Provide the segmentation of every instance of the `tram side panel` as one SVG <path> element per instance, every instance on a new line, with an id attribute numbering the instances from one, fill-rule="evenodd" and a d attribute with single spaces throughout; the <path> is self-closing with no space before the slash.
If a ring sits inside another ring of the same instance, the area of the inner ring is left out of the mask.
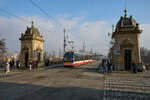
<path id="1" fill-rule="evenodd" d="M 90 59 L 93 57 L 90 55 L 77 54 L 73 53 L 66 53 L 64 56 L 64 66 L 67 67 L 73 67 L 85 64 L 90 63 L 94 60 Z"/>

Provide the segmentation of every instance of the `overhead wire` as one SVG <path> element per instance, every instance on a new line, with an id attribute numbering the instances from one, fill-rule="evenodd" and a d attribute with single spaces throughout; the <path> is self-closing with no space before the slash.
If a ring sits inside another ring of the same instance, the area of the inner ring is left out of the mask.
<path id="1" fill-rule="evenodd" d="M 38 5 L 32 0 L 29 0 L 33 6 L 34 6 L 38 9 L 43 13 L 52 19 L 53 19 L 53 21 L 64 28 L 65 28 L 64 25 L 57 21 L 53 16 L 48 13 Z"/>
<path id="2" fill-rule="evenodd" d="M 65 29 L 64 25 L 59 22 L 52 16 L 44 10 L 39 6 L 32 0 L 29 0 L 32 4 L 42 12 L 49 17 L 56 23 Z M 29 23 L 31 23 L 29 21 L 25 19 L 10 12 L 6 10 L 0 8 L 0 11 L 5 13 L 18 19 L 24 22 Z M 41 26 L 40 25 L 40 27 L 41 27 Z M 68 30 L 67 31 L 68 33 Z"/>
<path id="3" fill-rule="evenodd" d="M 64 29 L 65 29 L 68 34 L 69 30 L 67 29 L 66 28 L 63 24 L 56 20 L 53 16 L 48 13 L 38 5 L 37 6 L 37 2 L 36 4 L 33 0 L 29 0 L 33 6 L 34 6 L 47 16 L 51 18 L 53 21 L 59 25 Z"/>
<path id="4" fill-rule="evenodd" d="M 12 16 L 20 20 L 21 21 L 22 21 L 28 24 L 31 23 L 31 22 L 23 18 L 12 13 L 6 10 L 0 8 L 0 12 L 6 13 L 7 15 Z M 40 25 L 38 26 L 42 28 L 45 29 L 47 28 L 41 27 Z M 49 30 L 48 31 L 49 33 Z M 0 35 L 1 35 L 1 34 L 0 33 Z"/>
<path id="5" fill-rule="evenodd" d="M 0 8 L 0 12 L 4 12 L 5 13 L 18 19 L 22 21 L 28 23 L 26 24 L 30 23 L 31 23 L 31 22 L 23 18 L 12 13 L 6 10 Z M 38 26 L 42 28 L 48 30 L 44 27 L 41 27 L 39 24 Z M 49 30 L 48 31 L 49 33 Z"/>
<path id="6" fill-rule="evenodd" d="M 29 21 L 21 17 L 9 12 L 5 10 L 0 8 L 0 11 L 5 13 L 11 16 L 13 16 L 27 23 L 29 23 Z"/>
<path id="7" fill-rule="evenodd" d="M 29 23 L 31 22 L 23 18 L 12 13 L 6 10 L 0 8 L 0 12 L 4 12 L 5 13 L 18 19 L 24 22 Z M 35 3 L 31 0 L 30 0 L 33 5 L 35 6 L 41 11 L 45 14 L 53 19 L 53 21 L 56 21 L 54 22 L 60 25 L 64 28 L 65 28 L 63 25 L 56 20 L 50 15 L 41 8 Z M 40 27 L 41 27 L 41 26 L 40 25 Z"/>
<path id="8" fill-rule="evenodd" d="M 33 6 L 34 6 L 47 16 L 51 18 L 55 23 L 61 26 L 64 30 L 62 31 L 66 32 L 66 30 L 68 33 L 68 30 L 67 30 L 66 29 L 63 24 L 62 24 L 56 20 L 53 16 L 48 13 L 38 5 L 32 0 L 29 0 Z"/>
<path id="9" fill-rule="evenodd" d="M 30 23 L 31 23 L 31 22 L 25 19 L 14 14 L 6 10 L 0 8 L 0 12 L 4 12 L 5 13 L 18 19 L 22 21 L 28 23 L 26 24 Z M 40 27 L 47 30 L 46 28 L 42 27 L 39 25 L 38 26 Z M 50 33 L 52 32 L 49 32 L 49 29 L 48 32 Z M 0 33 L 0 35 L 1 35 L 1 34 Z"/>

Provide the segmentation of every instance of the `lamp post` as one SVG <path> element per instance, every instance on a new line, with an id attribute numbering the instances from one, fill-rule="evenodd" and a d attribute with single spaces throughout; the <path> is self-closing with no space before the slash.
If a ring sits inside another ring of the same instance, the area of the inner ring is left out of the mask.
<path id="1" fill-rule="evenodd" d="M 73 46 L 74 41 L 68 41 L 69 45 L 70 45 L 72 50 L 70 51 L 74 51 L 74 44 Z"/>

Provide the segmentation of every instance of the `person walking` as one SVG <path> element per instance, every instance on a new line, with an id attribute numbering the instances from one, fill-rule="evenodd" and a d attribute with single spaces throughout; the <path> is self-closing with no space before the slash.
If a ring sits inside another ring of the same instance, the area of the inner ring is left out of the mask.
<path id="1" fill-rule="evenodd" d="M 9 64 L 10 68 L 13 69 L 12 66 L 12 61 L 10 59 Z"/>
<path id="2" fill-rule="evenodd" d="M 107 67 L 106 63 L 106 59 L 103 59 L 102 62 L 102 70 L 103 68 L 102 73 L 104 74 L 106 71 L 106 65 Z"/>
<path id="3" fill-rule="evenodd" d="M 36 61 L 36 68 L 38 68 L 38 63 L 39 63 L 37 59 Z"/>
<path id="4" fill-rule="evenodd" d="M 137 73 L 137 69 L 134 62 L 132 60 L 131 71 L 131 72 L 136 74 Z"/>
<path id="5" fill-rule="evenodd" d="M 34 60 L 33 63 L 33 67 L 36 68 L 38 67 L 36 67 L 37 63 L 36 65 L 36 60 Z"/>
<path id="6" fill-rule="evenodd" d="M 107 73 L 111 73 L 112 69 L 111 71 L 112 67 L 111 69 L 111 64 L 109 60 L 107 60 Z"/>
<path id="7" fill-rule="evenodd" d="M 31 60 L 29 64 L 29 69 L 32 70 L 32 65 L 33 65 Z"/>
<path id="8" fill-rule="evenodd" d="M 9 61 L 8 59 L 5 65 L 5 73 L 6 75 L 9 71 L 10 73 L 10 68 Z"/>
<path id="9" fill-rule="evenodd" d="M 15 63 L 13 58 L 12 61 L 12 69 L 15 69 Z"/>
<path id="10" fill-rule="evenodd" d="M 20 69 L 21 68 L 21 64 L 19 60 L 17 62 L 17 68 Z"/>
<path id="11" fill-rule="evenodd" d="M 16 63 L 16 66 L 19 70 L 20 68 L 20 63 L 19 59 Z"/>
<path id="12" fill-rule="evenodd" d="M 103 71 L 102 67 L 102 63 L 100 63 L 98 67 L 98 72 L 101 73 L 102 73 L 102 69 Z"/>

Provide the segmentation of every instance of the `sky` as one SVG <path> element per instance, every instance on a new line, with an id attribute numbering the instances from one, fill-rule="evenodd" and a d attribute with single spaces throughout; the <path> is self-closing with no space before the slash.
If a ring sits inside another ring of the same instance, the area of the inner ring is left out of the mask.
<path id="1" fill-rule="evenodd" d="M 86 46 L 86 50 L 91 50 L 91 47 L 94 52 L 98 52 L 102 54 L 107 55 L 109 47 L 110 47 L 109 42 L 111 38 L 107 34 L 112 32 L 112 24 L 116 25 L 121 16 L 124 16 L 124 9 L 127 8 L 128 12 L 127 11 L 128 16 L 132 15 L 136 22 L 140 24 L 140 27 L 143 31 L 141 35 L 141 45 L 149 49 L 150 49 L 150 45 L 146 42 L 149 40 L 150 36 L 150 12 L 149 14 L 150 8 L 150 0 L 32 0 L 35 3 L 46 12 L 51 16 L 48 16 L 42 12 L 32 4 L 31 0 L 6 0 L 0 0 L 0 8 L 19 17 L 12 16 L 0 10 L 0 38 L 6 38 L 6 43 L 7 49 L 13 53 L 20 51 L 20 43 L 19 39 L 21 34 L 25 32 L 27 26 L 31 27 L 31 21 L 34 20 L 34 25 L 42 34 L 45 41 L 44 44 L 44 51 L 50 52 L 54 51 L 58 52 L 63 49 L 63 28 L 66 28 L 68 37 L 68 41 L 72 40 L 74 43 L 75 50 L 82 49 L 83 41 Z M 69 44 L 68 47 L 69 50 Z"/>

